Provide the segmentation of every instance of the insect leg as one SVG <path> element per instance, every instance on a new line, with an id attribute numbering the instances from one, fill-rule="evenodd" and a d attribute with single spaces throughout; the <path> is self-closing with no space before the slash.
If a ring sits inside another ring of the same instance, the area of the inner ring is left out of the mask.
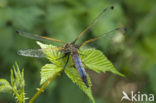
<path id="1" fill-rule="evenodd" d="M 67 56 L 66 55 L 65 53 L 64 55 L 56 59 L 57 60 L 61 59 Z"/>

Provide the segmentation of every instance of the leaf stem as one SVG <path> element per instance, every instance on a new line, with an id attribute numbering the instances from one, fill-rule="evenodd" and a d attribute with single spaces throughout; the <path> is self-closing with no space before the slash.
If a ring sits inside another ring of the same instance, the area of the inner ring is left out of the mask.
<path id="1" fill-rule="evenodd" d="M 36 98 L 42 93 L 47 85 L 60 73 L 60 71 L 56 73 L 54 74 L 56 75 L 51 76 L 42 86 L 36 93 L 28 103 L 33 103 Z"/>

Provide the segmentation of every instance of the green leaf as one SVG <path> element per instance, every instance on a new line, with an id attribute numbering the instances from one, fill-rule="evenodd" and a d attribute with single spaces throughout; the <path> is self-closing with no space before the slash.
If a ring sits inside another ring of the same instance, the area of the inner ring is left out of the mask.
<path id="1" fill-rule="evenodd" d="M 0 79 L 0 86 L 3 85 L 10 85 L 8 81 L 5 79 Z"/>
<path id="2" fill-rule="evenodd" d="M 87 77 L 89 84 L 89 88 L 86 87 L 86 86 L 80 77 L 76 69 L 74 68 L 66 68 L 65 71 L 66 75 L 75 83 L 80 87 L 80 90 L 81 88 L 83 92 L 91 99 L 93 103 L 95 103 L 95 101 L 92 95 L 91 86 L 91 81 L 89 75 L 87 75 Z"/>
<path id="3" fill-rule="evenodd" d="M 25 98 L 26 100 L 25 95 L 24 89 L 25 85 L 24 74 L 24 70 L 23 68 L 22 73 L 20 70 L 17 63 L 15 63 L 15 67 L 14 65 L 12 70 L 11 68 L 11 74 L 10 79 L 11 77 L 11 83 L 12 91 L 14 95 L 17 100 L 17 102 L 21 103 L 25 103 Z"/>
<path id="4" fill-rule="evenodd" d="M 10 77 L 11 81 L 11 85 L 14 86 L 15 85 L 14 82 L 15 84 L 14 80 L 15 82 L 14 74 L 12 69 L 10 69 L 11 74 Z"/>
<path id="5" fill-rule="evenodd" d="M 12 88 L 9 82 L 5 79 L 0 79 L 0 92 L 4 93 L 8 93 L 12 92 Z"/>
<path id="6" fill-rule="evenodd" d="M 12 91 L 12 86 L 11 88 L 10 84 L 6 84 L 1 86 L 0 87 L 0 92 L 3 93 L 11 93 Z"/>
<path id="7" fill-rule="evenodd" d="M 14 86 L 19 89 L 24 89 L 25 86 L 24 73 L 23 74 L 24 70 L 22 70 L 22 73 L 20 70 L 17 63 L 16 62 L 14 67 L 13 65 L 13 69 L 11 71 L 11 82 L 12 86 Z M 16 66 L 16 67 L 15 68 L 15 66 Z"/>
<path id="8" fill-rule="evenodd" d="M 85 65 L 86 66 L 90 69 L 94 71 L 100 73 L 98 72 L 103 72 L 110 71 L 114 73 L 115 74 L 122 76 L 124 76 L 124 75 L 117 71 L 113 65 L 112 64 L 102 52 L 98 50 L 92 49 L 88 49 L 80 51 L 80 54 L 84 54 L 81 56 L 82 61 Z"/>
<path id="9" fill-rule="evenodd" d="M 118 72 L 114 67 L 110 61 L 105 57 L 101 51 L 93 49 L 87 49 L 85 50 L 79 51 L 82 55 L 81 57 L 82 61 L 85 65 L 86 66 L 92 70 L 96 71 L 97 72 L 101 72 L 110 71 L 121 76 L 125 76 L 124 75 Z M 41 84 L 43 83 L 50 77 L 61 70 L 63 70 L 63 67 L 65 63 L 66 58 L 62 59 L 57 59 L 63 56 L 63 53 L 62 53 L 54 48 L 56 48 L 56 46 L 43 44 L 39 42 L 37 42 L 43 50 L 43 51 L 47 56 L 47 57 L 53 64 L 48 64 L 43 67 L 41 71 Z M 93 103 L 95 102 L 93 96 L 92 97 L 91 86 L 91 82 L 89 76 L 87 76 L 88 78 L 89 84 L 89 88 L 87 88 L 83 81 L 81 79 L 78 73 L 75 68 L 74 68 L 70 66 L 74 64 L 71 62 L 71 56 L 69 60 L 69 61 L 68 65 L 64 71 L 65 71 L 66 75 L 84 91 L 93 102 Z"/>
<path id="10" fill-rule="evenodd" d="M 51 64 L 46 64 L 46 65 L 42 67 L 41 72 L 41 80 L 40 84 L 42 84 L 48 79 L 52 76 L 59 72 L 63 70 L 63 68 L 59 67 L 55 66 L 57 65 Z"/>
<path id="11" fill-rule="evenodd" d="M 63 55 L 57 48 L 56 50 L 57 47 L 56 46 L 44 44 L 40 42 L 37 42 L 37 43 L 43 50 L 43 51 L 46 55 L 49 60 L 50 61 L 56 65 L 58 66 L 62 66 L 64 64 L 63 59 L 57 59 L 63 56 Z"/>

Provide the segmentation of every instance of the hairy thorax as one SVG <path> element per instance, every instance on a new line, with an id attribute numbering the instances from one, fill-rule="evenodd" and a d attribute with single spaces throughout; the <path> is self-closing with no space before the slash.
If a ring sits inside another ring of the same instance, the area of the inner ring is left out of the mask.
<path id="1" fill-rule="evenodd" d="M 79 50 L 78 46 L 72 43 L 68 43 L 65 45 L 64 46 L 65 49 L 63 51 L 64 53 L 68 53 L 73 54 L 75 52 L 77 52 L 78 48 Z"/>

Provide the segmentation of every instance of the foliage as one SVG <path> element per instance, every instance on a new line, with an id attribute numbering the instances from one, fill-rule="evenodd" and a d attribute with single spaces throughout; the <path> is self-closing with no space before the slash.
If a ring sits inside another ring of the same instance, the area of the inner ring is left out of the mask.
<path id="1" fill-rule="evenodd" d="M 134 2 L 133 0 L 73 0 L 13 0 L 0 0 L 0 69 L 0 78 L 8 78 L 8 73 L 9 64 L 13 64 L 16 59 L 25 68 L 25 78 L 27 81 L 27 87 L 26 89 L 31 96 L 32 94 L 39 83 L 38 77 L 41 67 L 48 61 L 21 57 L 17 55 L 17 50 L 23 48 L 38 48 L 33 41 L 26 39 L 20 37 L 15 33 L 16 29 L 22 29 L 26 31 L 39 34 L 45 36 L 51 37 L 65 41 L 69 42 L 73 40 L 97 15 L 104 8 L 109 6 L 113 4 L 115 8 L 113 12 L 109 13 L 106 17 L 102 17 L 98 23 L 92 28 L 89 33 L 84 35 L 84 37 L 79 41 L 81 42 L 88 39 L 96 37 L 100 34 L 108 31 L 119 26 L 125 26 L 128 28 L 128 32 L 124 35 L 122 40 L 118 38 L 117 33 L 113 38 L 113 40 L 104 38 L 94 43 L 92 47 L 100 50 L 105 53 L 107 57 L 115 66 L 120 71 L 126 75 L 124 79 L 113 77 L 108 73 L 97 75 L 93 72 L 88 72 L 91 77 L 93 88 L 93 92 L 95 99 L 97 103 L 115 103 L 120 102 L 121 97 L 120 96 L 121 92 L 124 87 L 126 88 L 127 84 L 135 84 L 132 86 L 128 87 L 128 89 L 137 90 L 143 91 L 147 93 L 156 93 L 155 87 L 155 74 L 154 76 L 155 68 L 155 62 L 156 54 L 155 44 L 156 10 L 156 0 L 138 0 Z M 56 80 L 56 85 L 48 87 L 47 88 L 49 92 L 45 92 L 47 99 L 45 101 L 45 95 L 41 95 L 37 103 L 48 103 L 49 101 L 57 103 L 67 103 L 71 102 L 78 103 L 77 101 L 88 103 L 88 99 L 84 97 L 82 93 L 68 80 L 66 76 L 62 75 Z M 0 102 L 13 102 L 11 98 L 5 95 L 0 95 Z M 70 95 L 65 95 L 69 92 L 73 92 L 73 98 L 70 98 Z M 56 92 L 51 94 L 51 91 Z M 118 39 L 118 41 L 114 40 Z"/>
<path id="2" fill-rule="evenodd" d="M 41 68 L 41 79 L 40 84 L 43 84 L 47 79 L 48 81 L 48 77 L 49 78 L 55 74 L 56 73 L 61 71 L 63 69 L 61 68 L 60 68 L 53 64 L 47 64 Z"/>
<path id="3" fill-rule="evenodd" d="M 46 64 L 43 68 L 42 66 L 41 73 L 41 84 L 42 84 L 52 76 L 58 72 L 62 71 L 63 70 L 65 71 L 66 75 L 84 91 L 92 101 L 94 103 L 96 103 L 95 102 L 92 96 L 91 87 L 91 83 L 89 75 L 87 77 L 89 81 L 89 88 L 87 88 L 83 81 L 81 79 L 77 71 L 76 72 L 76 68 L 73 68 L 74 64 L 72 63 L 71 58 L 69 58 L 69 62 L 66 68 L 64 70 L 64 66 L 66 62 L 66 58 L 57 59 L 64 56 L 63 55 L 59 50 L 55 50 L 58 48 L 56 46 L 43 44 L 39 42 L 37 42 L 43 50 L 47 57 L 53 64 Z M 123 74 L 119 73 L 113 66 L 111 62 L 103 55 L 103 53 L 98 50 L 92 49 L 85 49 L 87 50 L 82 50 L 78 52 L 83 55 L 82 60 L 85 66 L 86 65 L 90 69 L 95 71 L 98 72 L 102 71 L 100 72 L 110 71 L 116 74 L 123 76 Z"/>
<path id="4" fill-rule="evenodd" d="M 25 101 L 27 98 L 25 97 L 24 86 L 25 88 L 24 74 L 24 70 L 23 68 L 22 73 L 20 70 L 17 63 L 16 64 L 14 67 L 13 65 L 13 69 L 11 69 L 11 75 L 10 80 L 11 78 L 11 83 L 10 83 L 5 79 L 0 79 L 0 92 L 5 93 L 9 93 L 13 94 L 18 103 L 25 103 Z"/>
<path id="5" fill-rule="evenodd" d="M 94 49 L 88 49 L 84 50 L 81 52 L 80 53 L 84 54 L 81 56 L 82 60 L 85 65 L 85 66 L 94 71 L 99 73 L 102 72 L 110 71 L 114 73 L 115 74 L 117 74 L 121 76 L 125 76 L 124 75 L 120 73 L 116 70 L 112 64 L 105 56 L 101 51 Z"/>
<path id="6" fill-rule="evenodd" d="M 85 94 L 91 99 L 93 103 L 95 103 L 95 101 L 92 95 L 91 86 L 92 86 L 90 78 L 88 74 L 87 73 L 87 77 L 89 84 L 89 88 L 87 87 L 86 86 L 80 77 L 77 71 L 76 72 L 76 68 L 73 68 L 73 64 L 70 57 L 69 61 L 69 65 L 67 65 L 67 68 L 64 68 L 65 63 L 66 63 L 65 59 L 56 59 L 61 57 L 64 55 L 58 50 L 54 50 L 57 48 L 56 46 L 43 44 L 39 42 L 37 42 L 41 47 L 44 53 L 45 53 L 47 57 L 53 64 L 47 64 L 41 68 L 41 80 L 40 84 L 44 84 L 42 86 L 32 98 L 29 102 L 29 103 L 33 103 L 34 101 L 40 93 L 44 91 L 45 88 L 58 74 L 59 73 L 64 70 L 64 71 L 69 78 L 80 87 Z M 12 93 L 16 96 L 15 97 L 19 103 L 25 103 L 25 94 L 24 89 L 25 85 L 24 76 L 24 71 L 20 72 L 20 71 L 18 66 L 16 62 L 16 66 L 17 67 L 13 66 L 13 71 L 11 68 L 11 85 L 7 80 L 3 79 L 0 79 L 0 92 Z M 94 49 L 85 49 L 87 50 L 83 50 L 79 51 L 80 55 L 81 53 L 85 56 L 82 57 L 82 60 L 85 64 L 88 67 L 92 70 L 96 71 L 97 72 L 102 71 L 100 72 L 111 71 L 116 74 L 123 76 L 123 75 L 116 70 L 113 66 L 111 62 L 99 51 Z M 96 64 L 91 64 L 94 63 Z"/>

